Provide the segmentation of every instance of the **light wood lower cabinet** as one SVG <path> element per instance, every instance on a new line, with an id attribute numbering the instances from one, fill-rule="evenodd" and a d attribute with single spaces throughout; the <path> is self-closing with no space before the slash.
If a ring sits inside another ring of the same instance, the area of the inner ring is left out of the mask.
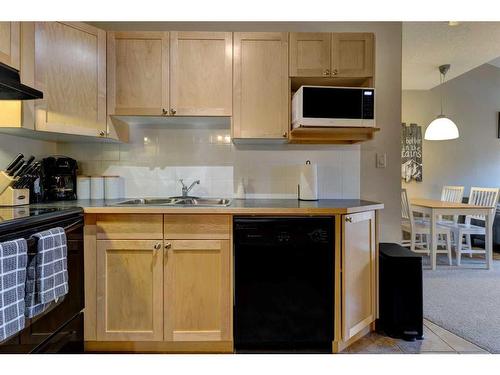
<path id="1" fill-rule="evenodd" d="M 347 342 L 368 327 L 376 320 L 377 294 L 376 285 L 377 281 L 375 225 L 375 211 L 368 211 L 359 213 L 342 216 L 342 324 L 342 340 Z"/>
<path id="2" fill-rule="evenodd" d="M 161 341 L 163 337 L 163 268 L 164 252 L 162 240 L 104 240 L 97 242 L 97 340 L 104 341 Z"/>
<path id="3" fill-rule="evenodd" d="M 91 278 L 86 277 L 86 288 L 96 288 L 95 325 L 91 316 L 86 317 L 86 341 L 119 342 L 149 341 L 164 342 L 232 342 L 232 258 L 230 232 L 231 224 L 230 215 L 127 215 L 101 214 L 86 219 L 88 233 L 93 233 L 93 245 L 90 236 L 86 238 L 87 254 L 92 257 L 92 248 L 95 243 L 96 264 L 87 261 L 88 266 L 96 267 L 95 285 Z M 153 234 L 172 239 L 154 239 Z M 206 233 L 207 228 L 218 228 L 212 233 Z M 92 275 L 91 270 L 85 269 L 86 275 Z M 165 234 L 161 225 L 166 221 Z M 87 301 L 87 306 L 94 306 L 92 302 Z M 150 231 L 145 231 L 145 227 L 152 227 Z"/>
<path id="4" fill-rule="evenodd" d="M 211 341 L 232 340 L 231 319 L 231 297 L 230 272 L 231 246 L 229 240 L 173 240 L 166 243 L 167 251 L 166 255 L 164 284 L 165 292 L 165 341 Z"/>

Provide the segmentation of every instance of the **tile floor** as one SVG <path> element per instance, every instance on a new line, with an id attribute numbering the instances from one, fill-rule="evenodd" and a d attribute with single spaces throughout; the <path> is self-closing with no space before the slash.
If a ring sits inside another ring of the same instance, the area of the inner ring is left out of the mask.
<path id="1" fill-rule="evenodd" d="M 411 342 L 398 339 L 394 339 L 374 332 L 361 339 L 346 349 L 343 353 L 366 354 L 389 354 L 393 353 L 408 354 L 415 354 L 424 353 L 435 354 L 456 353 L 471 353 L 475 354 L 488 353 L 487 351 L 468 341 L 442 328 L 427 320 L 424 320 L 424 340 L 419 340 Z"/>

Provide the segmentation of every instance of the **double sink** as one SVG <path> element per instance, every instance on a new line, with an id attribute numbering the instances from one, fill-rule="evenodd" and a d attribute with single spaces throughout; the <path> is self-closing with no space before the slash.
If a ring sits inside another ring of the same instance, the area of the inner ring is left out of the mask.
<path id="1" fill-rule="evenodd" d="M 172 206 L 195 207 L 226 207 L 231 204 L 231 200 L 223 198 L 203 198 L 187 196 L 186 197 L 178 196 L 180 197 L 156 198 L 147 198 L 131 199 L 123 201 L 114 204 L 112 205 L 119 206 L 140 206 L 144 205 L 159 206 Z"/>

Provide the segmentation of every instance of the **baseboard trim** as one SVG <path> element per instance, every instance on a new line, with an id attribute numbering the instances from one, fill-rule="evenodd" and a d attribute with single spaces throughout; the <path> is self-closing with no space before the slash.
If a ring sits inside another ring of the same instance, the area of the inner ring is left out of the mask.
<path id="1" fill-rule="evenodd" d="M 339 353 L 341 352 L 358 340 L 366 335 L 375 329 L 375 327 L 373 323 L 361 330 L 347 341 L 346 342 L 342 341 L 332 343 L 332 352 L 335 353 Z"/>
<path id="2" fill-rule="evenodd" d="M 168 342 L 146 341 L 138 341 L 134 342 L 128 341 L 85 341 L 85 352 L 92 353 L 177 353 L 234 353 L 233 341 L 222 341 L 216 342 L 212 341 L 200 342 Z"/>

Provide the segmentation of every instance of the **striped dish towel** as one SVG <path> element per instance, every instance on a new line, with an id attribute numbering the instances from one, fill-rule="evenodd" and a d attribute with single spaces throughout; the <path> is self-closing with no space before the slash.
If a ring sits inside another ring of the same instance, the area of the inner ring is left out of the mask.
<path id="1" fill-rule="evenodd" d="M 16 240 L 0 243 L 0 342 L 20 331 L 25 327 L 25 319 L 24 315 L 25 303 L 25 290 L 27 257 L 27 241 L 23 239 Z"/>
<path id="2" fill-rule="evenodd" d="M 67 242 L 65 233 L 63 228 L 58 227 L 35 234 L 33 237 L 38 240 L 37 245 L 37 252 L 31 261 L 28 268 L 26 287 L 26 310 L 25 315 L 30 318 L 35 316 L 46 310 L 52 301 L 56 301 L 61 297 L 68 293 L 67 251 Z"/>

